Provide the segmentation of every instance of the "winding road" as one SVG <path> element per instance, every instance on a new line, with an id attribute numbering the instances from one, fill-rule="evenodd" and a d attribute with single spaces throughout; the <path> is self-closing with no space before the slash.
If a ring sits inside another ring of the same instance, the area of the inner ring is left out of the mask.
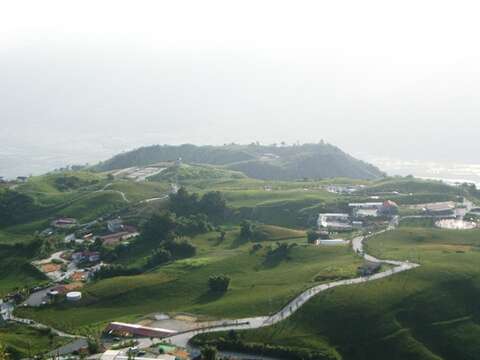
<path id="1" fill-rule="evenodd" d="M 218 323 L 218 325 L 195 329 L 177 334 L 163 339 L 160 341 L 167 341 L 177 346 L 186 347 L 191 338 L 199 334 L 223 331 L 256 329 L 273 325 L 286 319 L 292 315 L 313 297 L 320 293 L 339 286 L 351 285 L 364 283 L 388 277 L 398 273 L 413 269 L 421 265 L 406 261 L 382 260 L 364 253 L 364 241 L 373 236 L 395 228 L 399 218 L 394 218 L 387 229 L 368 236 L 361 236 L 353 239 L 352 244 L 353 250 L 367 261 L 391 265 L 395 267 L 372 275 L 350 279 L 337 281 L 316 286 L 307 290 L 300 294 L 278 312 L 270 316 L 263 316 L 246 318 L 234 320 L 227 320 Z M 143 344 L 147 346 L 148 340 Z"/>
<path id="2" fill-rule="evenodd" d="M 372 237 L 390 230 L 394 230 L 398 222 L 398 217 L 395 217 L 390 223 L 387 229 L 365 236 L 361 236 L 357 237 L 352 240 L 352 248 L 354 252 L 363 257 L 366 261 L 390 265 L 394 267 L 389 269 L 369 276 L 365 276 L 322 284 L 311 288 L 298 295 L 278 312 L 269 316 L 261 316 L 245 318 L 233 320 L 223 320 L 205 325 L 203 328 L 201 323 L 198 328 L 177 333 L 169 337 L 158 339 L 153 339 L 153 343 L 164 342 L 166 341 L 180 347 L 187 347 L 188 342 L 195 336 L 200 334 L 233 330 L 248 330 L 271 326 L 284 320 L 291 316 L 312 298 L 320 293 L 336 287 L 359 284 L 381 279 L 406 271 L 419 267 L 421 265 L 405 261 L 401 261 L 378 259 L 364 252 L 364 242 Z M 47 326 L 33 321 L 29 319 L 22 319 L 12 316 L 12 320 L 40 328 L 50 328 Z M 152 340 L 148 338 L 139 339 L 139 348 L 146 348 L 152 345 Z M 54 333 L 60 336 L 74 338 L 82 338 L 77 336 L 65 333 L 55 329 L 51 329 Z"/>

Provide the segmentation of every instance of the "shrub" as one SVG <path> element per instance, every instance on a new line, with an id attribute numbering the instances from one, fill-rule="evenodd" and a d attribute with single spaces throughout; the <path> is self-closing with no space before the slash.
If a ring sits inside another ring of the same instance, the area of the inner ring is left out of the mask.
<path id="1" fill-rule="evenodd" d="M 204 360 L 216 360 L 218 355 L 218 352 L 216 348 L 211 346 L 207 346 L 201 349 L 201 359 Z"/>
<path id="2" fill-rule="evenodd" d="M 152 243 L 161 243 L 172 237 L 177 224 L 174 214 L 167 212 L 161 213 L 156 213 L 143 225 L 142 232 L 142 239 L 147 242 Z"/>
<path id="3" fill-rule="evenodd" d="M 115 277 L 120 276 L 126 276 L 137 275 L 142 273 L 141 269 L 135 267 L 129 268 L 125 266 L 121 265 L 108 265 L 110 266 L 105 266 L 99 269 L 98 271 L 94 273 L 94 279 L 97 280 Z"/>
<path id="4" fill-rule="evenodd" d="M 145 267 L 146 269 L 150 269 L 162 264 L 164 264 L 168 262 L 172 259 L 172 254 L 167 250 L 163 248 L 158 248 L 160 249 L 155 250 L 152 255 L 148 258 Z"/>
<path id="5" fill-rule="evenodd" d="M 209 277 L 208 284 L 210 291 L 215 292 L 226 292 L 228 289 L 231 278 L 227 276 L 222 274 L 220 275 L 213 275 Z"/>
<path id="6" fill-rule="evenodd" d="M 165 244 L 165 248 L 170 252 L 173 257 L 177 259 L 193 257 L 196 253 L 196 247 L 190 242 L 188 238 L 179 238 L 169 242 Z"/>
<path id="7" fill-rule="evenodd" d="M 319 234 L 315 231 L 313 230 L 311 230 L 307 232 L 307 240 L 309 244 L 315 243 L 315 241 L 319 238 Z"/>

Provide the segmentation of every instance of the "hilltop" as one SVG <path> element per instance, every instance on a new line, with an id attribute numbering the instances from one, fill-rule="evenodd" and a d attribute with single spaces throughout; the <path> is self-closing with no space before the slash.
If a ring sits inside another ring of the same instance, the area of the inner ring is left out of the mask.
<path id="1" fill-rule="evenodd" d="M 315 179 L 341 177 L 364 179 L 375 179 L 383 177 L 384 173 L 374 166 L 350 156 L 337 147 L 323 142 L 322 143 L 285 146 L 251 144 L 250 145 L 199 146 L 187 144 L 177 146 L 167 145 L 154 145 L 140 148 L 120 154 L 95 166 L 94 169 L 100 171 L 108 171 L 131 167 L 145 166 L 180 159 L 187 164 L 206 164 L 241 172 L 252 178 L 268 180 L 291 180 L 307 178 Z"/>

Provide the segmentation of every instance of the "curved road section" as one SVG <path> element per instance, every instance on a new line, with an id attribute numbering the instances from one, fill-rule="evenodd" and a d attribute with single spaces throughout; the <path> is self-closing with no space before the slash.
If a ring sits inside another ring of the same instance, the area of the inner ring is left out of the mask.
<path id="1" fill-rule="evenodd" d="M 364 253 L 363 243 L 370 237 L 388 231 L 385 230 L 372 235 L 357 237 L 352 242 L 353 250 L 367 261 L 391 265 L 395 267 L 372 275 L 322 284 L 309 289 L 300 294 L 278 312 L 270 316 L 263 316 L 223 321 L 214 326 L 199 328 L 174 335 L 170 337 L 162 339 L 162 341 L 168 341 L 178 346 L 186 347 L 190 339 L 197 335 L 207 333 L 223 331 L 256 329 L 273 325 L 284 320 L 292 315 L 313 297 L 320 293 L 339 286 L 359 284 L 388 277 L 398 273 L 413 269 L 421 265 L 406 261 L 382 260 Z M 397 219 L 394 219 L 387 230 L 394 230 Z"/>

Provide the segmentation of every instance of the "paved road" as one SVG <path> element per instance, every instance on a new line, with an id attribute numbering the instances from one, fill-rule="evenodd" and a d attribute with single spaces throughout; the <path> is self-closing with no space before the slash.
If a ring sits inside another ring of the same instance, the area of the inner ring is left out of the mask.
<path id="1" fill-rule="evenodd" d="M 43 302 L 47 302 L 49 299 L 48 294 L 51 289 L 52 291 L 54 287 L 49 287 L 45 289 L 44 289 L 31 293 L 24 303 L 25 304 L 32 307 L 39 307 L 41 306 Z"/>
<path id="2" fill-rule="evenodd" d="M 28 325 L 34 328 L 41 329 L 50 329 L 52 332 L 54 334 L 61 337 L 72 338 L 83 338 L 80 336 L 69 334 L 64 332 L 43 324 L 30 319 L 26 319 L 17 317 L 12 315 L 13 316 L 9 319 L 12 321 L 23 324 Z"/>
<path id="3" fill-rule="evenodd" d="M 381 260 L 364 253 L 363 246 L 363 242 L 370 237 L 395 228 L 398 218 L 394 218 L 390 224 L 387 230 L 380 231 L 367 237 L 362 236 L 355 238 L 352 242 L 353 249 L 356 253 L 360 254 L 368 261 L 393 265 L 394 268 L 369 276 L 365 276 L 352 279 L 343 280 L 319 285 L 307 290 L 299 295 L 277 313 L 270 316 L 263 316 L 239 319 L 235 320 L 228 320 L 221 322 L 217 326 L 205 328 L 200 328 L 171 336 L 161 340 L 170 342 L 175 345 L 179 346 L 186 347 L 190 339 L 199 334 L 222 331 L 255 329 L 273 325 L 284 320 L 292 315 L 313 297 L 320 293 L 336 287 L 364 283 L 388 277 L 398 273 L 410 270 L 419 266 L 418 264 L 391 260 Z M 147 345 L 150 341 L 144 340 L 141 345 Z"/>
<path id="4" fill-rule="evenodd" d="M 88 344 L 88 343 L 87 339 L 81 338 L 79 338 L 47 354 L 48 355 L 54 357 L 64 356 L 67 355 L 71 354 L 76 351 L 78 351 L 81 349 L 87 348 Z"/>

